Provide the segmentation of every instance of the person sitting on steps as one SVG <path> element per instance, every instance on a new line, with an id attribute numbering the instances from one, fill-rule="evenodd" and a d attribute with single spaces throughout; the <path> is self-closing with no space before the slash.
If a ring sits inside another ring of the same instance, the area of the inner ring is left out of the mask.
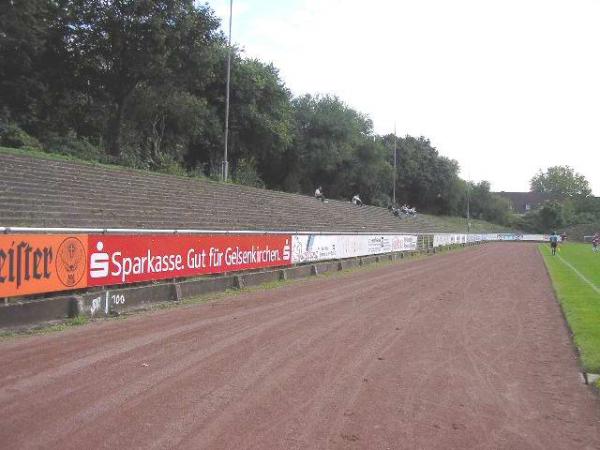
<path id="1" fill-rule="evenodd" d="M 401 208 L 401 212 L 408 216 L 416 216 L 416 208 L 411 208 L 406 204 L 404 204 Z"/>
<path id="2" fill-rule="evenodd" d="M 359 206 L 363 206 L 363 203 L 360 198 L 358 194 L 357 194 L 352 197 L 352 203 L 355 205 Z"/>
<path id="3" fill-rule="evenodd" d="M 394 205 L 388 205 L 388 209 L 394 216 L 399 217 L 400 215 L 400 209 L 395 207 Z"/>
<path id="4" fill-rule="evenodd" d="M 320 185 L 315 191 L 315 198 L 320 200 L 323 202 L 325 202 L 325 197 L 322 191 L 322 187 Z"/>

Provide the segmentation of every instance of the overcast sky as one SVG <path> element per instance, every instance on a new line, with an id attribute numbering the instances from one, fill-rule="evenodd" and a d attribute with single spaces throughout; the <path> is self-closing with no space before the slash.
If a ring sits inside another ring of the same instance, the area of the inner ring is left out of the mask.
<path id="1" fill-rule="evenodd" d="M 233 41 L 244 49 L 247 56 L 273 63 L 295 96 L 307 93 L 335 94 L 352 107 L 370 116 L 376 132 L 382 134 L 393 132 L 395 122 L 398 135 L 426 136 L 441 153 L 460 162 L 462 178 L 491 181 L 493 190 L 524 191 L 529 190 L 529 179 L 539 170 L 554 165 L 570 165 L 588 179 L 595 195 L 600 194 L 600 0 L 411 0 L 343 0 L 234 0 Z M 209 4 L 227 26 L 229 0 L 208 0 Z"/>

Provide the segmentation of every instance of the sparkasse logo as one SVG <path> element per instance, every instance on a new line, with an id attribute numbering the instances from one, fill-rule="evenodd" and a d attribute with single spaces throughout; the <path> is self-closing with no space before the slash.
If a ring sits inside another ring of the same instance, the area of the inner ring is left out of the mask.
<path id="1" fill-rule="evenodd" d="M 106 278 L 109 274 L 109 256 L 107 252 L 103 252 L 104 246 L 103 242 L 99 241 L 96 245 L 97 252 L 91 254 L 90 259 L 90 271 L 89 273 L 90 277 L 95 279 L 100 278 Z"/>
<path id="2" fill-rule="evenodd" d="M 291 257 L 291 247 L 289 243 L 289 239 L 286 239 L 285 244 L 283 248 L 283 258 L 281 258 L 285 261 L 289 261 Z"/>

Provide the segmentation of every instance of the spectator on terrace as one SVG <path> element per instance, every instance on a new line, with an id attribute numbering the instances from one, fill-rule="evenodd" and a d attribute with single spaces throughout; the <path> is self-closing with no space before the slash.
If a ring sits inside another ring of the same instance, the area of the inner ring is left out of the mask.
<path id="1" fill-rule="evenodd" d="M 406 204 L 404 204 L 401 208 L 401 212 L 405 214 L 405 215 L 416 216 L 416 208 L 411 208 Z"/>
<path id="2" fill-rule="evenodd" d="M 355 205 L 359 206 L 363 206 L 363 203 L 360 198 L 358 194 L 357 194 L 352 197 L 352 203 Z"/>
<path id="3" fill-rule="evenodd" d="M 320 185 L 315 191 L 315 197 L 323 202 L 325 201 L 325 197 L 322 191 L 322 187 Z"/>

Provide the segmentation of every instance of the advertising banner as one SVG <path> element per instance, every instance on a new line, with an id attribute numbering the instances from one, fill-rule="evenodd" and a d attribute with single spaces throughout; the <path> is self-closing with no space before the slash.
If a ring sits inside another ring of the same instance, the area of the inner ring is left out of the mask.
<path id="1" fill-rule="evenodd" d="M 183 235 L 90 235 L 88 243 L 89 261 L 88 286 L 120 284 L 220 273 L 234 271 L 291 265 L 291 235 L 223 235 L 205 236 Z"/>
<path id="2" fill-rule="evenodd" d="M 500 241 L 518 241 L 522 240 L 522 235 L 518 234 L 510 233 L 501 233 L 497 235 L 497 240 Z"/>
<path id="3" fill-rule="evenodd" d="M 437 247 L 449 245 L 450 243 L 450 239 L 449 235 L 445 234 L 435 234 L 434 236 L 433 243 L 433 247 Z"/>
<path id="4" fill-rule="evenodd" d="M 400 251 L 415 251 L 417 247 L 417 235 L 293 235 L 292 240 L 292 263 L 299 263 L 364 256 Z"/>
<path id="5" fill-rule="evenodd" d="M 392 252 L 409 251 L 416 251 L 417 249 L 418 239 L 417 235 L 393 235 L 392 238 Z"/>
<path id="6" fill-rule="evenodd" d="M 53 235 L 15 234 L 13 235 L 0 235 L 0 297 L 10 297 L 83 288 L 87 285 L 86 267 L 87 255 L 87 235 Z"/>
<path id="7" fill-rule="evenodd" d="M 501 241 L 549 241 L 549 235 L 539 234 L 527 234 L 507 233 L 497 234 L 496 240 Z"/>
<path id="8" fill-rule="evenodd" d="M 287 266 L 291 264 L 417 250 L 417 235 L 196 235 L 98 235 L 76 234 L 72 235 L 12 234 L 0 236 L 0 298 L 63 291 L 96 286 L 125 284 L 263 268 Z M 434 235 L 433 247 L 484 240 L 517 241 L 548 241 L 548 235 L 525 235 L 510 233 L 475 235 L 444 233 Z"/>
<path id="9" fill-rule="evenodd" d="M 549 242 L 550 235 L 544 234 L 526 234 L 522 236 L 522 240 L 527 241 L 544 241 Z M 562 241 L 561 237 L 559 235 L 559 241 Z"/>

